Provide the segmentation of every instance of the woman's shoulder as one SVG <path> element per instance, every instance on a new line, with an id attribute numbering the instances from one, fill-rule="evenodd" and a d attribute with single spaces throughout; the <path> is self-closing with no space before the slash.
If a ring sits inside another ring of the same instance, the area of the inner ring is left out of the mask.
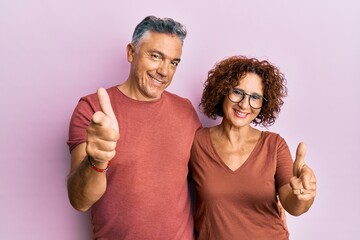
<path id="1" fill-rule="evenodd" d="M 208 135 L 210 130 L 210 128 L 208 127 L 201 127 L 197 129 L 195 136 L 198 137 L 204 137 Z"/>
<path id="2" fill-rule="evenodd" d="M 262 131 L 263 139 L 266 141 L 280 142 L 285 141 L 283 137 L 278 133 L 270 131 Z"/>

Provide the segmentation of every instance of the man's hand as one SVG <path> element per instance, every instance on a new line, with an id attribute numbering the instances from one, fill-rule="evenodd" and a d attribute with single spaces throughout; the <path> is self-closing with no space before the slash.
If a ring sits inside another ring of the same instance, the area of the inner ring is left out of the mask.
<path id="1" fill-rule="evenodd" d="M 314 199 L 316 195 L 316 177 L 314 173 L 311 168 L 310 168 L 305 164 L 306 146 L 302 141 L 298 146 L 296 153 L 296 157 L 293 166 L 293 176 L 290 181 L 290 185 L 292 189 L 294 195 L 296 195 L 298 199 L 306 201 Z"/>
<path id="2" fill-rule="evenodd" d="M 115 150 L 119 136 L 119 128 L 117 120 L 112 108 L 110 100 L 108 94 L 104 88 L 98 88 L 97 94 L 99 101 L 100 107 L 100 111 L 95 112 L 92 118 L 89 126 L 87 130 L 87 138 L 86 151 L 87 155 L 91 157 L 95 161 L 101 163 L 105 163 L 112 159 L 116 154 Z"/>

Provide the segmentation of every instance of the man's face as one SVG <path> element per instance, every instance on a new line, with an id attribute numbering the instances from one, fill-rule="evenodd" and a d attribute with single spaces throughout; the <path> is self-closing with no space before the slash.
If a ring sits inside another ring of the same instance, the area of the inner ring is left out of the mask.
<path id="1" fill-rule="evenodd" d="M 132 86 L 132 97 L 138 100 L 145 101 L 150 101 L 159 99 L 164 90 L 170 85 L 178 64 L 179 64 L 182 52 L 182 41 L 175 35 L 152 32 L 147 32 L 136 46 L 129 44 L 127 48 L 128 56 L 128 61 L 131 63 L 130 78 Z"/>

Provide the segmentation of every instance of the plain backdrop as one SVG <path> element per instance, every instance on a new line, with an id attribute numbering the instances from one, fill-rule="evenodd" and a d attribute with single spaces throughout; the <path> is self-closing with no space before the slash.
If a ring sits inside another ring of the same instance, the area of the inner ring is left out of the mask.
<path id="1" fill-rule="evenodd" d="M 360 126 L 359 96 L 360 42 L 360 3 L 354 0 L 328 1 L 255 0 L 251 1 L 236 0 L 162 1 L 158 0 L 148 1 L 42 0 L 0 0 L 0 212 L 0 239 L 64 239 L 75 240 L 91 238 L 90 214 L 75 211 L 67 201 L 66 180 L 70 164 L 70 156 L 66 143 L 70 116 L 80 97 L 95 92 L 98 87 L 108 87 L 119 84 L 125 80 L 129 70 L 125 55 L 125 48 L 137 23 L 148 15 L 174 18 L 187 26 L 188 36 L 184 45 L 182 61 L 168 90 L 190 99 L 197 110 L 207 72 L 218 61 L 231 55 L 244 55 L 268 60 L 278 66 L 287 78 L 289 93 L 277 122 L 267 130 L 279 132 L 287 141 L 293 155 L 299 142 L 304 141 L 308 148 L 306 162 L 316 172 L 318 180 L 318 194 L 312 209 L 300 217 L 287 216 L 291 239 L 359 239 L 360 213 Z M 210 121 L 199 112 L 199 116 L 205 127 L 217 122 Z"/>

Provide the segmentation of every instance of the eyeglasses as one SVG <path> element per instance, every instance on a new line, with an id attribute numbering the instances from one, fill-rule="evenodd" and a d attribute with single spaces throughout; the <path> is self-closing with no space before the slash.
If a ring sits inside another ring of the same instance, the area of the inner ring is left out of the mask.
<path id="1" fill-rule="evenodd" d="M 247 94 L 244 90 L 236 88 L 232 88 L 234 89 L 231 89 L 229 94 L 228 97 L 232 103 L 239 103 L 246 97 L 244 96 L 249 96 L 249 105 L 254 109 L 256 109 L 263 108 L 261 107 L 269 101 L 264 97 L 258 94 Z"/>

